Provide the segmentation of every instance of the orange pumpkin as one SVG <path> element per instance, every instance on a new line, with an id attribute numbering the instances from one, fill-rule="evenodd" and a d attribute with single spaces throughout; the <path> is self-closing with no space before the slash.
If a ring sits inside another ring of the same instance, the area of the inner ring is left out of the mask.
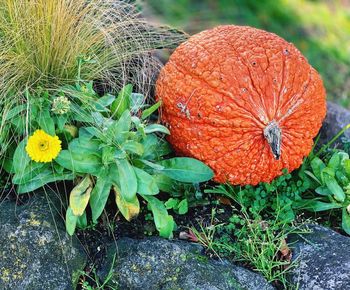
<path id="1" fill-rule="evenodd" d="M 313 139 L 318 132 L 326 113 L 325 89 L 318 73 L 308 63 L 304 56 L 291 44 L 274 34 L 250 27 L 228 25 L 214 28 L 195 35 L 176 49 L 161 72 L 156 87 L 156 96 L 162 103 L 162 120 L 170 130 L 169 141 L 178 154 L 197 158 L 210 166 L 215 171 L 215 181 L 236 184 L 256 184 L 260 182 L 269 182 L 281 173 L 284 168 L 291 171 L 299 167 L 304 157 L 308 155 L 313 145 Z"/>

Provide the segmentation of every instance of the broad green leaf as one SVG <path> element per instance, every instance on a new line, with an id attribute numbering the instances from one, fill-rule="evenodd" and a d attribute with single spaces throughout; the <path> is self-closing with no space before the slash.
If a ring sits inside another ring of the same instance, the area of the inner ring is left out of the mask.
<path id="1" fill-rule="evenodd" d="M 345 172 L 338 170 L 337 172 L 336 170 L 335 176 L 336 174 L 336 178 L 339 182 L 339 185 L 344 186 L 348 185 L 350 182 L 350 180 L 346 177 Z"/>
<path id="2" fill-rule="evenodd" d="M 159 164 L 148 161 L 149 160 L 140 159 L 139 161 L 153 169 L 160 171 L 165 169 L 165 167 Z"/>
<path id="3" fill-rule="evenodd" d="M 326 167 L 321 170 L 321 176 L 322 184 L 325 184 L 325 176 L 327 180 L 328 175 L 329 176 L 330 176 L 334 178 L 335 177 L 335 173 L 333 169 Z"/>
<path id="4" fill-rule="evenodd" d="M 55 126 L 53 118 L 50 116 L 50 112 L 47 110 L 43 110 L 45 111 L 40 111 L 39 117 L 37 121 L 40 128 L 50 135 L 53 136 L 55 135 Z"/>
<path id="5" fill-rule="evenodd" d="M 99 218 L 103 211 L 107 202 L 111 189 L 112 183 L 108 180 L 108 176 L 98 176 L 97 179 L 95 186 L 91 193 L 90 200 L 90 205 L 92 213 L 92 219 L 94 223 L 96 223 L 98 218 Z"/>
<path id="6" fill-rule="evenodd" d="M 135 113 L 135 114 L 139 112 L 139 111 L 144 105 L 146 97 L 142 94 L 138 93 L 132 93 L 131 95 L 130 104 L 130 108 L 131 112 Z"/>
<path id="7" fill-rule="evenodd" d="M 131 128 L 131 116 L 130 111 L 126 110 L 121 116 L 118 121 L 114 121 L 108 128 L 105 135 L 109 136 L 110 140 L 112 140 L 112 143 L 116 142 L 120 144 L 126 141 L 128 137 L 128 134 Z"/>
<path id="8" fill-rule="evenodd" d="M 182 157 L 177 157 L 158 162 L 159 165 L 164 166 L 164 169 L 160 172 L 175 180 L 182 182 L 195 183 L 204 182 L 210 180 L 214 175 L 213 171 L 206 165 L 200 161 L 192 158 Z"/>
<path id="9" fill-rule="evenodd" d="M 333 194 L 335 199 L 340 202 L 344 202 L 345 198 L 345 194 L 343 190 L 339 185 L 335 178 L 327 174 L 322 175 L 324 176 L 324 181 L 325 183 L 330 192 Z"/>
<path id="10" fill-rule="evenodd" d="M 54 117 L 54 120 L 57 125 L 58 130 L 62 131 L 63 130 L 66 123 L 68 119 L 68 117 L 66 113 L 65 115 L 61 115 L 57 116 Z"/>
<path id="11" fill-rule="evenodd" d="M 78 138 L 71 141 L 68 147 L 70 152 L 74 155 L 95 155 L 100 157 L 101 152 L 100 147 L 101 143 L 99 141 L 95 140 L 84 141 L 79 138 Z"/>
<path id="12" fill-rule="evenodd" d="M 136 167 L 134 167 L 135 175 L 136 173 L 137 183 L 137 191 L 139 194 L 146 195 L 155 195 L 159 193 L 159 189 L 155 180 L 152 176 L 143 170 L 140 169 Z"/>
<path id="13" fill-rule="evenodd" d="M 159 200 L 153 196 L 148 196 L 142 195 L 143 198 L 147 201 L 150 208 L 153 214 L 154 220 L 156 227 L 159 232 L 160 236 L 164 237 L 165 238 L 171 238 L 173 235 L 173 231 L 175 227 L 175 223 L 172 216 L 169 215 L 163 203 Z"/>
<path id="14" fill-rule="evenodd" d="M 128 152 L 136 154 L 140 156 L 143 155 L 144 151 L 144 148 L 142 144 L 138 142 L 134 141 L 128 141 L 122 144 L 122 149 Z"/>
<path id="15" fill-rule="evenodd" d="M 143 120 L 147 118 L 151 115 L 156 111 L 157 111 L 161 104 L 160 100 L 159 102 L 156 103 L 149 108 L 143 111 L 142 114 L 141 118 L 143 119 Z"/>
<path id="16" fill-rule="evenodd" d="M 312 180 L 317 182 L 318 184 L 322 184 L 321 181 L 321 179 L 319 179 L 311 172 L 307 170 L 304 171 L 305 176 L 308 175 L 306 176 L 311 177 Z M 302 179 L 305 180 L 305 178 Z"/>
<path id="17" fill-rule="evenodd" d="M 350 160 L 348 159 L 346 160 L 344 160 L 343 167 L 344 165 L 345 172 L 348 178 L 350 178 Z"/>
<path id="18" fill-rule="evenodd" d="M 87 226 L 88 225 L 87 220 L 86 211 L 84 211 L 84 212 L 81 216 L 77 217 L 77 227 L 81 229 L 85 229 Z"/>
<path id="19" fill-rule="evenodd" d="M 95 107 L 97 111 L 104 112 L 109 111 L 109 110 L 105 108 L 112 104 L 116 97 L 110 94 L 106 94 L 98 99 L 95 104 Z"/>
<path id="20" fill-rule="evenodd" d="M 142 140 L 141 144 L 142 143 L 144 147 L 144 153 L 142 157 L 143 159 L 148 160 L 159 160 L 160 158 L 161 157 L 166 155 L 172 152 L 170 147 L 168 143 L 163 139 L 158 138 L 155 134 L 149 134 Z"/>
<path id="21" fill-rule="evenodd" d="M 76 186 L 73 189 L 70 194 L 69 204 L 75 216 L 81 216 L 84 212 L 89 201 L 91 192 L 93 188 L 91 177 L 87 174 L 82 181 Z"/>
<path id="22" fill-rule="evenodd" d="M 333 171 L 335 171 L 339 168 L 341 160 L 340 156 L 337 151 L 336 153 L 333 154 L 327 165 L 327 167 L 333 169 Z"/>
<path id="23" fill-rule="evenodd" d="M 23 170 L 23 171 L 17 173 L 13 176 L 12 181 L 13 183 L 18 185 L 20 184 L 24 184 L 28 182 L 32 179 L 43 170 L 48 170 L 52 171 L 48 164 L 35 162 L 30 162 Z"/>
<path id="24" fill-rule="evenodd" d="M 164 204 L 167 210 L 168 209 L 173 209 L 177 208 L 178 204 L 179 204 L 179 200 L 175 198 L 171 198 L 167 200 Z"/>
<path id="25" fill-rule="evenodd" d="M 107 166 L 115 161 L 115 155 L 117 151 L 118 150 L 114 147 L 110 146 L 106 146 L 102 148 L 102 163 L 106 166 Z"/>
<path id="26" fill-rule="evenodd" d="M 150 125 L 149 125 L 144 128 L 144 132 L 147 134 L 158 132 L 170 135 L 170 133 L 169 129 L 162 125 L 158 124 L 152 124 Z"/>
<path id="27" fill-rule="evenodd" d="M 332 193 L 328 188 L 327 186 L 320 186 L 316 188 L 315 191 L 317 193 L 320 195 L 327 196 L 327 195 L 331 195 Z"/>
<path id="28" fill-rule="evenodd" d="M 113 186 L 113 189 L 115 193 L 116 203 L 118 207 L 118 208 L 127 221 L 130 221 L 139 214 L 140 210 L 140 205 L 137 196 L 133 196 L 135 197 L 130 201 L 125 200 L 122 195 L 120 190 L 117 186 Z"/>
<path id="29" fill-rule="evenodd" d="M 68 234 L 72 236 L 74 234 L 77 223 L 78 217 L 74 215 L 72 209 L 69 207 L 68 206 L 66 213 L 66 230 Z"/>
<path id="30" fill-rule="evenodd" d="M 21 113 L 27 109 L 27 105 L 25 104 L 21 105 L 19 105 L 13 108 L 6 113 L 3 117 L 5 117 L 3 122 L 11 120 L 15 117 L 16 117 L 21 114 Z"/>
<path id="31" fill-rule="evenodd" d="M 47 169 L 43 171 L 41 171 L 31 179 L 27 182 L 23 184 L 20 184 L 17 189 L 17 193 L 20 194 L 31 192 L 43 186 L 52 182 L 62 181 L 73 180 L 75 176 L 71 173 L 62 174 L 54 174 L 51 169 Z"/>
<path id="32" fill-rule="evenodd" d="M 130 109 L 130 101 L 133 87 L 130 83 L 122 88 L 114 102 L 113 102 L 111 106 L 111 110 L 116 119 L 120 118 L 125 111 Z"/>
<path id="33" fill-rule="evenodd" d="M 322 160 L 320 158 L 316 157 L 311 161 L 311 167 L 313 171 L 314 174 L 318 180 L 321 180 L 321 171 L 326 167 Z"/>
<path id="34" fill-rule="evenodd" d="M 132 202 L 135 198 L 137 191 L 137 186 L 138 188 L 136 175 L 134 170 L 130 163 L 125 159 L 121 159 L 117 161 L 117 162 L 119 177 L 119 181 L 121 192 L 122 197 L 127 201 Z"/>
<path id="35" fill-rule="evenodd" d="M 186 214 L 188 211 L 188 203 L 187 199 L 183 199 L 178 205 L 178 213 L 181 215 Z"/>
<path id="36" fill-rule="evenodd" d="M 30 161 L 30 158 L 25 150 L 25 148 L 27 144 L 27 138 L 26 138 L 20 142 L 15 151 L 13 157 L 13 168 L 15 173 L 19 173 L 23 171 L 26 168 Z"/>
<path id="37" fill-rule="evenodd" d="M 345 206 L 342 210 L 342 227 L 345 232 L 349 235 L 350 235 L 350 214 L 347 210 Z"/>
<path id="38" fill-rule="evenodd" d="M 75 173 L 75 172 L 85 174 L 89 174 L 96 175 L 103 166 L 101 158 L 95 155 L 90 154 L 86 154 L 82 155 L 74 154 L 67 150 L 62 150 L 58 156 L 55 160 L 58 164 L 67 169 Z"/>
<path id="39" fill-rule="evenodd" d="M 174 191 L 174 184 L 177 182 L 165 175 L 161 174 L 155 174 L 157 175 L 153 175 L 153 177 L 155 180 L 159 189 L 164 192 L 171 193 Z"/>
<path id="40" fill-rule="evenodd" d="M 118 186 L 120 189 L 119 177 L 119 173 L 117 164 L 111 164 L 109 167 L 108 179 L 110 180 L 112 184 Z"/>
<path id="41" fill-rule="evenodd" d="M 89 111 L 82 108 L 77 104 L 72 103 L 71 106 L 72 114 L 72 119 L 73 119 L 79 122 L 90 123 L 90 124 L 94 123 L 94 120 L 91 114 L 91 110 Z"/>

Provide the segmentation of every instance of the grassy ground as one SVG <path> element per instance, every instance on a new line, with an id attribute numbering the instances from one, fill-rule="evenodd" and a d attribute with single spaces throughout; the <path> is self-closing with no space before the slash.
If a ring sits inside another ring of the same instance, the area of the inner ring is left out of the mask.
<path id="1" fill-rule="evenodd" d="M 248 25 L 264 29 L 273 32 L 294 43 L 306 56 L 311 64 L 321 73 L 328 92 L 328 98 L 350 108 L 350 2 L 346 0 L 266 0 L 262 1 L 252 0 L 145 0 L 154 16 L 160 18 L 162 22 L 181 28 L 192 34 L 201 30 L 220 24 L 231 24 Z"/>

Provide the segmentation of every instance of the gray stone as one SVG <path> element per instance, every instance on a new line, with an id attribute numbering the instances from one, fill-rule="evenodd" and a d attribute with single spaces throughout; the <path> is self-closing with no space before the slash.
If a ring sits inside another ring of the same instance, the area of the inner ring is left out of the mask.
<path id="1" fill-rule="evenodd" d="M 295 285 L 299 285 L 299 290 L 341 290 L 350 289 L 350 238 L 339 234 L 327 228 L 317 225 L 309 225 L 308 227 L 312 233 L 299 236 L 292 236 L 289 242 L 296 243 L 291 246 L 293 250 L 293 259 L 297 264 L 292 273 L 291 278 L 291 282 Z"/>
<path id="2" fill-rule="evenodd" d="M 53 197 L 53 192 L 48 193 L 38 193 L 28 201 L 25 205 L 19 206 L 13 202 L 7 201 L 0 201 L 0 289 L 22 290 L 25 289 L 42 290 L 50 289 L 61 290 L 73 289 L 79 275 L 79 270 L 83 270 L 86 263 L 86 256 L 79 242 L 74 237 L 73 239 L 66 234 L 62 218 L 59 213 L 57 199 Z M 47 201 L 51 199 L 50 203 Z"/>
<path id="3" fill-rule="evenodd" d="M 320 131 L 321 136 L 318 144 L 325 144 L 329 141 L 340 131 L 347 125 L 350 124 L 350 111 L 336 104 L 331 102 L 327 102 L 327 114 Z M 344 136 L 350 138 L 350 129 L 344 132 Z M 338 139 L 334 145 L 340 144 L 340 139 Z"/>
<path id="4" fill-rule="evenodd" d="M 171 241 L 159 238 L 150 238 L 142 240 L 137 240 L 126 238 L 117 241 L 117 244 L 110 245 L 107 251 L 107 257 L 99 273 L 100 279 L 104 282 L 110 269 L 112 269 L 113 274 L 108 284 L 119 288 L 120 289 L 145 289 L 149 290 L 156 289 L 212 290 L 221 289 L 244 289 L 255 290 L 274 289 L 261 275 L 225 261 L 221 261 L 210 259 L 206 256 L 202 254 L 203 248 L 199 245 L 181 241 Z M 115 264 L 111 262 L 115 255 Z"/>

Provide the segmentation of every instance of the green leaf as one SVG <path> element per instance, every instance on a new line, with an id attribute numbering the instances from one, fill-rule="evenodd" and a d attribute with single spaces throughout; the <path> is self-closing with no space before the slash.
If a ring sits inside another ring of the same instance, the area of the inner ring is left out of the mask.
<path id="1" fill-rule="evenodd" d="M 161 174 L 155 174 L 157 175 L 153 175 L 153 177 L 155 180 L 159 189 L 164 192 L 171 193 L 174 191 L 174 185 L 176 181 L 165 175 Z"/>
<path id="2" fill-rule="evenodd" d="M 109 110 L 105 108 L 112 104 L 116 97 L 110 94 L 107 94 L 102 97 L 101 97 L 96 101 L 95 105 L 95 109 L 100 112 L 105 112 L 109 111 Z"/>
<path id="3" fill-rule="evenodd" d="M 68 117 L 66 113 L 65 115 L 61 115 L 54 117 L 55 122 L 57 125 L 58 130 L 62 131 L 63 130 L 66 123 L 68 119 Z"/>
<path id="4" fill-rule="evenodd" d="M 311 161 L 311 167 L 313 171 L 314 174 L 318 180 L 318 181 L 321 180 L 321 171 L 326 167 L 322 160 L 320 158 L 316 157 Z"/>
<path id="5" fill-rule="evenodd" d="M 117 161 L 117 162 L 119 177 L 119 181 L 121 192 L 122 197 L 127 201 L 132 202 L 135 198 L 137 192 L 137 188 L 138 188 L 136 175 L 134 170 L 130 163 L 125 159 L 121 159 Z"/>
<path id="6" fill-rule="evenodd" d="M 15 107 L 8 111 L 9 112 L 5 115 L 4 122 L 7 121 L 11 120 L 15 117 L 16 117 L 21 114 L 21 113 L 27 109 L 27 105 L 25 104 L 21 105 L 19 105 Z"/>
<path id="7" fill-rule="evenodd" d="M 188 211 L 188 203 L 187 199 L 183 199 L 178 205 L 178 213 L 181 215 L 186 214 Z"/>
<path id="8" fill-rule="evenodd" d="M 151 115 L 156 111 L 157 111 L 161 104 L 160 100 L 159 102 L 156 103 L 149 108 L 145 110 L 142 113 L 142 117 L 141 115 L 142 120 L 146 119 L 147 118 Z"/>
<path id="9" fill-rule="evenodd" d="M 117 186 L 113 186 L 114 191 L 115 193 L 116 203 L 118 207 L 118 208 L 127 221 L 130 221 L 139 214 L 140 210 L 140 205 L 137 196 L 134 196 L 132 200 L 128 201 L 125 199 L 123 197 L 120 190 Z"/>
<path id="10" fill-rule="evenodd" d="M 77 227 L 80 229 L 86 229 L 88 224 L 87 222 L 87 218 L 86 211 L 84 211 L 84 212 L 81 216 L 77 217 Z"/>
<path id="11" fill-rule="evenodd" d="M 12 181 L 13 183 L 18 185 L 20 184 L 24 184 L 28 182 L 41 172 L 40 171 L 48 170 L 52 171 L 48 164 L 35 162 L 30 162 L 23 170 L 23 171 L 17 173 L 13 176 Z"/>
<path id="12" fill-rule="evenodd" d="M 55 136 L 55 126 L 53 118 L 50 116 L 50 112 L 47 110 L 43 110 L 45 111 L 40 111 L 39 117 L 37 121 L 40 128 L 46 132 L 48 134 L 52 136 Z"/>
<path id="13" fill-rule="evenodd" d="M 101 157 L 101 152 L 100 147 L 101 143 L 99 141 L 95 140 L 87 140 L 81 139 L 80 137 L 71 141 L 68 147 L 69 151 L 74 155 L 95 155 L 99 157 Z"/>
<path id="14" fill-rule="evenodd" d="M 342 210 L 342 227 L 345 232 L 349 235 L 350 235 L 350 213 L 346 210 L 348 209 L 344 207 Z"/>
<path id="15" fill-rule="evenodd" d="M 95 186 L 91 193 L 90 200 L 90 205 L 92 213 L 92 219 L 94 223 L 96 223 L 98 218 L 99 218 L 103 211 L 107 202 L 111 189 L 112 184 L 111 183 L 106 176 L 101 176 L 101 175 L 97 177 L 97 180 Z"/>
<path id="16" fill-rule="evenodd" d="M 91 114 L 91 110 L 89 111 L 82 108 L 77 104 L 72 103 L 71 106 L 72 113 L 71 115 L 73 120 L 80 122 L 89 123 L 91 124 L 94 123 L 94 120 Z"/>
<path id="17" fill-rule="evenodd" d="M 19 185 L 17 189 L 17 193 L 20 194 L 31 192 L 47 184 L 52 182 L 63 181 L 73 180 L 75 176 L 71 173 L 63 174 L 54 174 L 52 170 L 53 169 L 47 169 L 43 171 L 41 171 L 37 174 L 31 179 L 27 182 Z"/>
<path id="18" fill-rule="evenodd" d="M 95 175 L 99 172 L 103 165 L 100 157 L 90 154 L 82 154 L 84 155 L 73 154 L 67 150 L 62 150 L 58 156 L 55 160 L 58 164 L 67 169 L 75 173 L 90 174 Z"/>
<path id="19" fill-rule="evenodd" d="M 167 200 L 164 204 L 167 210 L 168 209 L 173 209 L 177 208 L 178 204 L 179 204 L 179 200 L 176 198 L 171 198 Z"/>
<path id="20" fill-rule="evenodd" d="M 144 151 L 144 148 L 142 144 L 138 142 L 134 141 L 128 141 L 124 143 L 123 142 L 122 149 L 128 152 L 136 154 L 140 156 L 143 155 Z"/>
<path id="21" fill-rule="evenodd" d="M 320 195 L 325 196 L 330 195 L 333 193 L 327 188 L 329 187 L 324 186 L 320 186 L 316 188 L 315 191 L 317 193 Z"/>
<path id="22" fill-rule="evenodd" d="M 333 171 L 335 171 L 339 168 L 341 159 L 339 154 L 337 152 L 333 154 L 327 165 L 327 167 L 333 169 Z"/>
<path id="23" fill-rule="evenodd" d="M 68 234 L 72 236 L 74 234 L 77 223 L 78 217 L 74 215 L 72 210 L 69 206 L 66 212 L 66 230 Z"/>
<path id="24" fill-rule="evenodd" d="M 213 171 L 206 165 L 200 161 L 192 158 L 182 157 L 171 158 L 173 159 L 164 160 L 157 163 L 165 168 L 161 172 L 161 173 L 175 180 L 182 182 L 195 183 L 204 182 L 210 180 L 214 175 Z"/>
<path id="25" fill-rule="evenodd" d="M 151 168 L 159 171 L 164 170 L 165 167 L 159 164 L 148 161 L 149 160 L 140 159 L 139 161 L 143 163 L 149 167 Z"/>
<path id="26" fill-rule="evenodd" d="M 321 172 L 321 176 L 322 184 L 325 184 L 325 175 L 327 179 L 328 176 L 330 176 L 334 178 L 335 177 L 335 173 L 333 169 L 326 167 L 322 169 Z"/>
<path id="27" fill-rule="evenodd" d="M 152 124 L 148 126 L 147 125 L 144 129 L 144 132 L 147 134 L 158 132 L 170 135 L 170 133 L 169 129 L 162 125 L 158 124 Z"/>
<path id="28" fill-rule="evenodd" d="M 144 105 L 145 100 L 146 98 L 143 94 L 137 93 L 132 93 L 131 95 L 130 104 L 130 108 L 131 112 L 135 113 L 135 114 L 139 112 L 139 111 Z"/>
<path id="29" fill-rule="evenodd" d="M 158 138 L 155 134 L 149 134 L 143 139 L 141 143 L 143 144 L 144 148 L 144 153 L 142 157 L 143 159 L 148 160 L 158 160 L 163 156 L 167 155 L 172 152 L 172 151 L 168 143 L 163 139 Z"/>
<path id="30" fill-rule="evenodd" d="M 69 205 L 72 210 L 74 215 L 76 216 L 80 216 L 84 213 L 85 209 L 88 204 L 93 185 L 91 179 L 89 175 L 86 175 L 82 181 L 76 186 L 73 189 L 70 194 Z"/>
<path id="31" fill-rule="evenodd" d="M 132 91 L 133 88 L 131 84 L 127 84 L 129 85 L 124 86 L 118 95 L 118 96 L 111 106 L 111 110 L 113 114 L 117 119 L 121 117 L 124 112 L 130 108 L 130 102 Z"/>
<path id="32" fill-rule="evenodd" d="M 160 236 L 164 237 L 165 238 L 171 238 L 173 235 L 173 231 L 175 227 L 175 223 L 173 219 L 173 217 L 168 214 L 167 210 L 162 202 L 153 196 L 148 196 L 142 195 L 143 198 L 147 201 L 150 208 L 153 214 L 154 220 L 156 227 L 159 232 Z"/>
<path id="33" fill-rule="evenodd" d="M 155 180 L 152 176 L 143 170 L 140 169 L 136 167 L 134 167 L 135 175 L 136 173 L 137 183 L 137 191 L 139 194 L 146 195 L 155 195 L 159 193 L 159 189 Z"/>
<path id="34" fill-rule="evenodd" d="M 348 159 L 346 160 L 344 160 L 343 167 L 344 165 L 345 172 L 348 178 L 350 178 L 350 160 Z"/>
<path id="35" fill-rule="evenodd" d="M 13 157 L 13 169 L 15 173 L 19 173 L 23 171 L 26 168 L 30 161 L 30 158 L 25 150 L 25 148 L 27 144 L 28 139 L 26 138 L 20 142 L 15 151 Z"/>
<path id="36" fill-rule="evenodd" d="M 323 202 L 316 200 L 305 200 L 302 205 L 300 202 L 297 202 L 298 205 L 299 203 L 299 207 L 302 208 L 312 211 L 317 212 L 321 211 L 325 211 L 333 209 L 341 208 L 342 206 L 342 205 L 334 203 L 329 203 Z"/>
<path id="37" fill-rule="evenodd" d="M 112 141 L 115 142 L 115 141 L 120 144 L 126 141 L 128 137 L 127 133 L 130 131 L 131 127 L 131 116 L 130 111 L 126 110 L 119 119 L 118 121 L 114 121 L 108 128 L 105 135 L 109 136 Z"/>
<path id="38" fill-rule="evenodd" d="M 327 174 L 322 175 L 324 176 L 324 181 L 325 183 L 330 192 L 333 194 L 335 199 L 340 202 L 344 202 L 345 198 L 345 194 L 343 190 L 339 185 L 335 178 Z"/>

